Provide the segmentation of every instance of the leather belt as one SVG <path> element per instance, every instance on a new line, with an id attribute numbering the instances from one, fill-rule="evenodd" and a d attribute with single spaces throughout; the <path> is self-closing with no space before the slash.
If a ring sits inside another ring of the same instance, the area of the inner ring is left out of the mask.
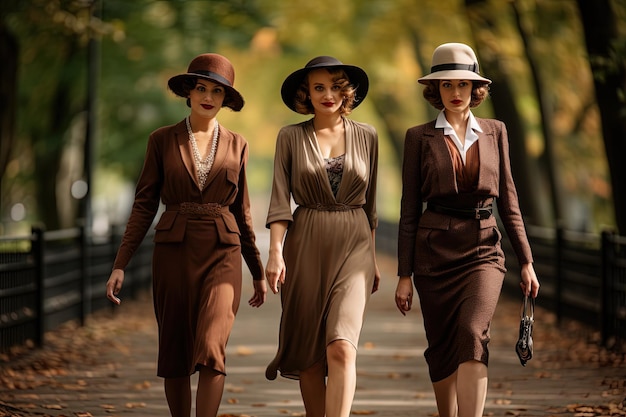
<path id="1" fill-rule="evenodd" d="M 180 213 L 185 215 L 200 216 L 215 218 L 222 216 L 222 206 L 217 203 L 206 203 L 182 202 L 184 203 L 167 205 L 166 208 L 167 211 L 177 211 Z"/>
<path id="2" fill-rule="evenodd" d="M 469 208 L 454 208 L 440 205 L 429 202 L 427 205 L 427 209 L 437 213 L 443 214 L 459 218 L 470 219 L 486 219 L 492 216 L 492 206 Z"/>
<path id="3" fill-rule="evenodd" d="M 321 211 L 347 211 L 362 208 L 362 205 L 349 205 L 340 203 L 334 204 L 324 204 L 319 203 L 315 204 L 307 204 L 301 206 L 306 208 Z"/>

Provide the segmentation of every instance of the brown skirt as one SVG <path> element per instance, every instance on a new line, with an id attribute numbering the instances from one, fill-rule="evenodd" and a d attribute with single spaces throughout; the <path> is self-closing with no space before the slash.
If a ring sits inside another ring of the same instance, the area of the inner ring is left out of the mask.
<path id="1" fill-rule="evenodd" d="M 195 372 L 199 366 L 206 366 L 225 375 L 225 350 L 239 305 L 242 282 L 242 265 L 240 245 L 220 245 L 214 220 L 189 220 L 183 243 L 156 243 L 153 256 L 153 287 L 154 307 L 159 331 L 158 376 L 168 378 L 188 376 Z"/>
<path id="2" fill-rule="evenodd" d="M 442 222 L 441 215 L 426 211 L 417 233 L 416 248 L 416 272 L 414 281 L 420 300 L 428 346 L 425 353 L 432 382 L 440 381 L 453 374 L 461 363 L 472 360 L 476 360 L 488 365 L 489 354 L 490 326 L 501 290 L 505 272 L 504 255 L 500 243 L 501 237 L 494 220 L 487 222 L 470 219 L 459 219 L 451 217 Z M 427 221 L 432 215 L 440 217 L 435 221 Z M 427 227 L 423 225 L 446 225 Z"/>

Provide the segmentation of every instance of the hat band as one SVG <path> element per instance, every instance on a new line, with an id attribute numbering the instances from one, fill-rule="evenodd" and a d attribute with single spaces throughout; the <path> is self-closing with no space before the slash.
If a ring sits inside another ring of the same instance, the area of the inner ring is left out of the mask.
<path id="1" fill-rule="evenodd" d="M 472 65 L 464 64 L 449 63 L 445 64 L 442 64 L 431 67 L 431 73 L 440 71 L 461 70 L 466 70 L 471 71 L 477 73 L 479 72 L 477 63 L 471 64 Z"/>
<path id="2" fill-rule="evenodd" d="M 222 76 L 216 73 L 209 71 L 201 70 L 197 70 L 190 73 L 195 74 L 206 76 L 211 78 L 220 83 L 225 85 L 229 87 L 233 87 L 232 86 L 231 82 Z"/>

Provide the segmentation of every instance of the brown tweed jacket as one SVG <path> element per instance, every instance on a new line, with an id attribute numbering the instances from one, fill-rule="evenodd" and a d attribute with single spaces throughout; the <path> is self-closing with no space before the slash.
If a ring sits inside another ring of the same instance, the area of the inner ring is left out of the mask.
<path id="1" fill-rule="evenodd" d="M 422 219 L 423 203 L 431 201 L 449 206 L 466 207 L 487 204 L 495 198 L 498 212 L 520 264 L 532 262 L 532 255 L 519 206 L 517 193 L 513 179 L 510 166 L 508 137 L 505 124 L 497 120 L 476 118 L 483 131 L 478 139 L 480 165 L 478 185 L 475 191 L 468 195 L 458 193 L 452 161 L 443 134 L 443 129 L 436 129 L 434 121 L 408 129 L 405 140 L 402 173 L 403 184 L 398 242 L 398 276 L 410 276 L 416 271 L 416 260 L 415 245 L 416 233 Z M 489 219 L 479 220 L 481 228 L 498 226 L 495 219 L 492 215 Z M 435 223 L 441 218 L 440 228 L 445 228 L 443 216 L 428 216 L 429 223 Z M 427 227 L 439 227 L 436 223 Z"/>

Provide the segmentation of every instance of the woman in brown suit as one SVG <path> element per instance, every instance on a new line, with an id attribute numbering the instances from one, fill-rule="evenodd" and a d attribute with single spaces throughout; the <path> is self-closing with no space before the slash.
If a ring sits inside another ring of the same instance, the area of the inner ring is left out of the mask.
<path id="1" fill-rule="evenodd" d="M 395 296 L 397 307 L 403 315 L 411 309 L 413 291 L 411 277 L 418 292 L 428 344 L 425 354 L 440 417 L 480 417 L 483 413 L 487 390 L 487 377 L 489 329 L 499 296 L 505 272 L 504 254 L 501 248 L 501 235 L 492 212 L 492 203 L 496 201 L 498 211 L 521 266 L 521 287 L 524 294 L 537 297 L 539 286 L 511 172 L 507 132 L 504 124 L 496 120 L 475 118 L 470 109 L 480 104 L 488 95 L 489 80 L 480 75 L 475 54 L 468 45 L 449 42 L 438 47 L 433 54 L 431 73 L 418 80 L 425 85 L 424 97 L 441 112 L 436 120 L 409 129 L 406 135 L 402 176 L 403 185 L 398 247 L 399 279 Z M 424 201 L 428 207 L 423 211 Z"/>
<path id="2" fill-rule="evenodd" d="M 172 77 L 167 84 L 174 93 L 186 99 L 191 111 L 189 116 L 177 124 L 159 128 L 150 135 L 144 165 L 137 185 L 134 205 L 106 289 L 108 298 L 117 305 L 124 278 L 124 270 L 152 223 L 161 202 L 166 207 L 155 228 L 153 263 L 153 299 L 159 334 L 158 375 L 164 378 L 164 387 L 171 415 L 189 417 L 191 410 L 191 395 L 190 376 L 199 370 L 196 400 L 196 416 L 216 416 L 223 392 L 225 372 L 225 348 L 240 301 L 242 278 L 242 254 L 253 277 L 254 292 L 248 303 L 257 308 L 265 302 L 266 284 L 263 278 L 263 266 L 255 241 L 246 178 L 248 146 L 244 138 L 218 124 L 216 117 L 223 106 L 238 112 L 244 105 L 243 97 L 234 88 L 234 69 L 226 58 L 217 54 L 203 54 L 191 60 L 187 73 Z"/>
<path id="3" fill-rule="evenodd" d="M 369 79 L 361 68 L 343 64 L 333 57 L 319 56 L 287 77 L 281 91 L 283 102 L 292 110 L 302 114 L 314 114 L 312 119 L 282 128 L 277 137 L 272 193 L 267 222 L 270 232 L 270 249 L 266 272 L 270 288 L 275 293 L 281 291 L 282 312 L 278 352 L 266 371 L 267 378 L 273 380 L 279 371 L 283 377 L 298 379 L 307 417 L 349 417 L 356 384 L 356 351 L 366 305 L 372 292 L 378 289 L 379 275 L 375 257 L 374 232 L 377 225 L 376 190 L 378 147 L 376 131 L 372 126 L 345 118 L 366 97 Z M 298 206 L 292 214 L 291 197 Z"/>

